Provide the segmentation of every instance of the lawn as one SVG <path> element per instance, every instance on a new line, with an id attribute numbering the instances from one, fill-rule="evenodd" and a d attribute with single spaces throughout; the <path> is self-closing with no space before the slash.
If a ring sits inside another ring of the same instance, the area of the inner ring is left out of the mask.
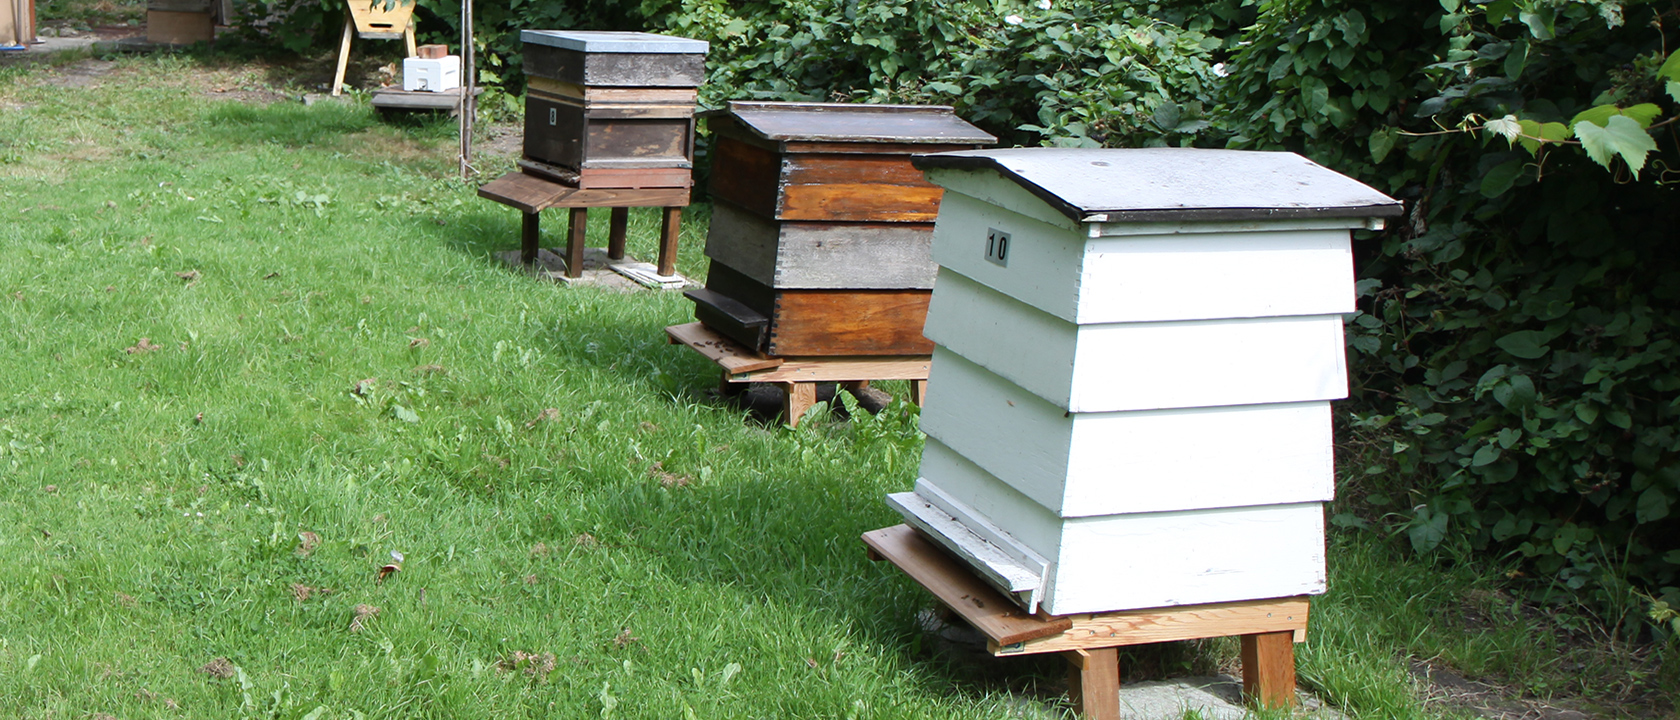
<path id="1" fill-rule="evenodd" d="M 817 417 L 791 431 L 715 399 L 716 368 L 663 340 L 662 327 L 692 319 L 681 293 L 566 287 L 510 273 L 490 257 L 517 244 L 518 213 L 475 197 L 472 185 L 454 178 L 452 122 L 381 122 L 362 102 L 297 104 L 280 67 L 207 56 L 164 56 L 0 66 L 0 569 L 0 715 L 30 718 L 677 717 L 988 718 L 1061 716 L 1064 667 L 1057 658 L 972 661 L 921 629 L 931 599 L 904 578 L 866 560 L 857 535 L 898 521 L 880 498 L 913 484 L 920 448 L 915 408 L 898 401 L 877 416 Z M 1597 691 L 1651 697 L 1650 662 L 1585 651 L 1501 590 L 1501 567 L 1430 568 L 1399 557 L 1384 537 L 1350 532 L 1332 540 L 1331 594 L 1316 604 L 1312 640 L 1300 650 L 1302 682 L 1355 718 L 1460 717 L 1453 704 L 1429 701 L 1408 660 L 1431 660 L 1533 697 L 1602 700 Z M 1128 676 L 1233 669 L 1235 643 L 1210 642 L 1144 650 L 1128 657 Z M 686 212 L 679 271 L 704 278 L 705 205 Z M 658 220 L 653 210 L 632 213 L 630 253 L 651 259 Z M 492 174 L 511 161 L 483 159 Z"/>

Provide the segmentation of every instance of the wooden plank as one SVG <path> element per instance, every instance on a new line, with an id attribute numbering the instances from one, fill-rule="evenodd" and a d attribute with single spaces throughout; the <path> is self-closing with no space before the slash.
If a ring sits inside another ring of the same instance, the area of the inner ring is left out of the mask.
<path id="1" fill-rule="evenodd" d="M 643 87 L 620 88 L 616 87 L 594 87 L 531 75 L 528 79 L 528 90 L 554 95 L 579 98 L 587 105 L 591 103 L 620 104 L 643 103 L 649 104 L 694 106 L 697 102 L 697 89 L 674 87 L 663 88 Z"/>
<path id="2" fill-rule="evenodd" d="M 662 216 L 659 247 L 657 261 L 657 273 L 661 276 L 671 276 L 675 274 L 675 265 L 677 257 L 681 226 L 682 207 L 669 207 L 662 208 Z"/>
<path id="3" fill-rule="evenodd" d="M 521 235 L 521 264 L 531 266 L 536 260 L 540 247 L 540 214 L 533 212 L 526 212 L 522 214 Z"/>
<path id="4" fill-rule="evenodd" d="M 553 182 L 518 172 L 510 172 L 478 188 L 478 196 L 513 207 L 527 214 L 534 214 L 550 206 L 562 196 L 568 193 L 571 189 Z"/>
<path id="5" fill-rule="evenodd" d="M 765 217 L 745 210 L 726 200 L 720 200 L 714 204 L 703 253 L 716 264 L 721 263 L 740 275 L 766 287 L 774 287 L 778 229 L 775 222 Z M 713 171 L 714 187 L 718 173 Z"/>
<path id="6" fill-rule="evenodd" d="M 712 331 L 699 322 L 665 327 L 670 343 L 685 345 L 698 352 L 724 369 L 732 377 L 744 373 L 749 373 L 778 367 L 784 363 L 784 359 L 761 356 Z"/>
<path id="7" fill-rule="evenodd" d="M 905 524 L 863 533 L 862 540 L 873 551 L 903 571 L 994 643 L 1011 644 L 1060 635 L 1072 626 L 1072 620 L 1064 618 L 1044 619 L 1029 615 L 979 580 L 966 568 Z"/>
<path id="8" fill-rule="evenodd" d="M 425 91 L 407 91 L 392 89 L 375 90 L 370 96 L 370 106 L 381 109 L 410 110 L 416 109 L 427 110 L 459 110 L 463 93 L 461 87 L 437 92 Z M 474 88 L 475 96 L 483 93 L 483 88 Z"/>
<path id="9" fill-rule="evenodd" d="M 925 181 L 920 171 L 912 167 L 906 155 L 854 155 L 826 154 L 822 155 L 789 155 L 784 161 L 780 204 L 776 217 L 786 220 L 883 222 L 933 222 L 937 215 L 943 189 Z"/>
<path id="10" fill-rule="evenodd" d="M 931 292 L 918 290 L 779 290 L 767 350 L 768 354 L 786 356 L 911 355 L 922 355 L 933 352 L 934 343 L 921 335 Z M 888 379 L 883 377 L 861 377 L 853 379 Z"/>
<path id="11" fill-rule="evenodd" d="M 1292 631 L 1266 632 L 1241 636 L 1241 658 L 1244 695 L 1251 701 L 1264 708 L 1292 708 L 1296 702 L 1295 692 L 1296 678 Z"/>
<path id="12" fill-rule="evenodd" d="M 692 171 L 686 167 L 652 167 L 604 168 L 586 167 L 581 170 L 569 169 L 528 157 L 516 161 L 519 168 L 526 173 L 567 186 L 586 189 L 677 189 L 688 190 L 693 184 Z"/>
<path id="13" fill-rule="evenodd" d="M 567 277 L 578 278 L 582 276 L 586 242 L 587 220 L 587 207 L 574 207 L 569 208 L 567 243 L 566 249 Z"/>
<path id="14" fill-rule="evenodd" d="M 934 225 L 930 223 L 901 223 L 781 222 L 776 245 L 774 280 L 769 284 L 779 289 L 911 290 L 927 291 L 932 289 L 937 272 L 931 251 Z"/>
<path id="15" fill-rule="evenodd" d="M 836 382 L 860 380 L 910 380 L 925 379 L 931 361 L 927 356 L 913 357 L 836 357 L 814 358 L 780 357 L 781 364 L 771 369 L 736 372 L 731 379 L 737 382 Z"/>
<path id="16" fill-rule="evenodd" d="M 1070 651 L 1064 655 L 1069 663 L 1069 698 L 1077 713 L 1091 720 L 1120 720 L 1119 694 L 1120 688 L 1118 654 L 1115 648 Z"/>
<path id="17" fill-rule="evenodd" d="M 704 55 L 683 53 L 588 53 L 575 50 L 525 43 L 523 49 L 523 69 L 529 75 L 589 86 L 644 87 L 674 87 L 697 88 L 704 82 Z"/>
<path id="18" fill-rule="evenodd" d="M 627 234 L 628 208 L 619 207 L 610 209 L 609 226 L 608 259 L 619 260 L 625 258 Z"/>
<path id="19" fill-rule="evenodd" d="M 998 656 L 1055 652 L 1229 636 L 1274 633 L 1286 640 L 1290 639 L 1293 631 L 1307 627 L 1309 604 L 1307 597 L 1295 597 L 1165 608 L 1058 616 L 1072 623 L 1068 629 L 1055 635 L 1026 640 L 1015 644 L 990 642 L 988 650 Z"/>

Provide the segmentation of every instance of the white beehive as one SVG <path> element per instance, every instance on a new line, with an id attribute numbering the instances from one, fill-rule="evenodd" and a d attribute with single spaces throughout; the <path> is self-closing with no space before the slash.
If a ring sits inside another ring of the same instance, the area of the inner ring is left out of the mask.
<path id="1" fill-rule="evenodd" d="M 937 347 L 921 422 L 928 439 L 916 491 L 888 496 L 898 511 L 1030 611 L 1059 615 L 1315 594 L 1325 587 L 1323 512 L 1334 486 L 1330 402 L 1348 394 L 1341 316 L 1355 310 L 1350 230 L 1382 227 L 1380 218 L 1400 214 L 1399 202 L 1291 153 L 1159 148 L 1118 150 L 1024 149 L 958 152 L 916 157 L 915 165 L 945 191 L 934 233 L 933 254 L 939 268 L 924 333 Z"/>

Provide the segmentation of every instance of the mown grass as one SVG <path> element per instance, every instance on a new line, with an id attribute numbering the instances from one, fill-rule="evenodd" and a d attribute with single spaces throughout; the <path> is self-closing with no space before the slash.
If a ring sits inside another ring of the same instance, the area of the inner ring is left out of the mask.
<path id="1" fill-rule="evenodd" d="M 660 328 L 692 316 L 681 294 L 554 286 L 503 270 L 489 255 L 516 245 L 517 216 L 453 179 L 453 123 L 381 124 L 363 105 L 238 104 L 206 90 L 246 70 L 189 56 L 121 59 L 85 84 L 63 87 L 79 67 L 0 68 L 0 582 L 0 714 L 19 717 L 662 717 L 992 718 L 1058 716 L 1062 668 L 1054 657 L 965 663 L 933 649 L 916 618 L 932 602 L 905 579 L 865 561 L 857 535 L 898 521 L 879 498 L 913 483 L 920 445 L 911 406 L 784 430 L 713 401 L 714 368 L 665 342 Z M 1432 620 L 1486 580 L 1473 570 L 1444 578 L 1388 555 L 1380 539 L 1348 534 L 1332 546 L 1332 593 L 1316 604 L 1313 641 L 1301 650 L 1302 679 L 1357 718 L 1428 718 L 1453 712 L 1421 703 L 1404 658 L 1432 647 L 1411 634 L 1494 639 L 1492 654 L 1545 652 L 1523 632 L 1479 633 Z M 1213 642 L 1131 654 L 1128 663 L 1170 670 L 1230 666 L 1235 643 Z M 679 270 L 703 277 L 704 205 L 686 214 Z M 657 218 L 651 211 L 632 213 L 631 254 L 651 257 Z M 399 552 L 401 571 L 378 580 Z"/>

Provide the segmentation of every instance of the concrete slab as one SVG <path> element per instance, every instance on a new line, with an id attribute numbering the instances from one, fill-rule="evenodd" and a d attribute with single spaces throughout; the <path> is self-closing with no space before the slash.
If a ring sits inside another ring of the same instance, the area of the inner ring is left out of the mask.
<path id="1" fill-rule="evenodd" d="M 628 292 L 645 288 L 680 289 L 692 283 L 681 275 L 659 276 L 651 271 L 652 265 L 627 257 L 622 260 L 609 260 L 605 248 L 585 247 L 582 277 L 576 278 L 566 277 L 565 248 L 540 248 L 534 267 L 527 268 L 520 263 L 520 251 L 514 250 L 497 253 L 495 257 L 509 268 L 541 278 L 570 285 L 584 285 L 602 287 Z"/>

